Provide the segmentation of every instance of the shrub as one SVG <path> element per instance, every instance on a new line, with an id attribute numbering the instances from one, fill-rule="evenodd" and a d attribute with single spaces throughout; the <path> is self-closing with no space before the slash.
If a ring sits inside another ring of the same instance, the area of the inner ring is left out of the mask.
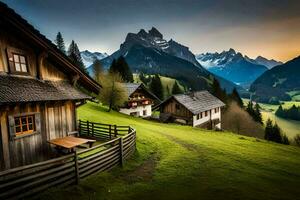
<path id="1" fill-rule="evenodd" d="M 295 143 L 299 146 L 300 146 L 300 134 L 297 134 L 294 138 Z"/>
<path id="2" fill-rule="evenodd" d="M 290 143 L 290 142 L 286 134 L 283 134 L 282 137 L 282 144 L 289 145 Z"/>

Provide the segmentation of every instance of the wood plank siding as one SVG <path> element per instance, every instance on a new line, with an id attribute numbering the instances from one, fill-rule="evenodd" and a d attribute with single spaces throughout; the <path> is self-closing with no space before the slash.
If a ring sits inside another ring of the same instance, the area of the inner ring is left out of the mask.
<path id="1" fill-rule="evenodd" d="M 48 141 L 55 138 L 66 137 L 68 132 L 72 132 L 76 130 L 76 103 L 90 98 L 91 97 L 74 87 L 78 85 L 88 92 L 98 94 L 101 86 L 70 61 L 68 57 L 58 50 L 55 45 L 38 31 L 19 15 L 9 8 L 4 4 L 0 2 L 0 82 L 0 170 L 7 169 L 29 164 L 47 159 L 55 155 L 54 149 L 49 145 Z"/>
<path id="2" fill-rule="evenodd" d="M 191 122 L 192 120 L 193 115 L 188 109 L 178 102 L 173 98 L 169 100 L 168 103 L 164 104 L 162 107 L 162 112 L 165 113 L 171 113 L 174 117 L 184 119 L 189 121 L 187 122 Z"/>
<path id="3" fill-rule="evenodd" d="M 8 144 L 8 148 L 4 146 L 5 147 L 1 149 L 6 158 L 5 167 L 10 168 L 28 164 L 44 160 L 48 158 L 53 156 L 52 152 L 47 141 L 53 139 L 67 136 L 67 133 L 75 130 L 75 121 L 74 117 L 75 113 L 75 104 L 71 101 L 65 101 L 67 102 L 51 103 L 41 103 L 37 104 L 33 103 L 19 105 L 13 106 L 8 106 L 6 111 L 1 115 L 1 132 L 7 133 L 8 116 L 12 116 L 17 115 L 24 113 L 40 113 L 41 131 L 38 133 L 23 137 L 14 139 L 7 137 L 7 134 L 2 135 L 2 144 Z"/>

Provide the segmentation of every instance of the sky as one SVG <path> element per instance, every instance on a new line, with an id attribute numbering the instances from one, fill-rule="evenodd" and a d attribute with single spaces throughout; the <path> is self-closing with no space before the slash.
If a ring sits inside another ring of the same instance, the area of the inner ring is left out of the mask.
<path id="1" fill-rule="evenodd" d="M 218 52 L 232 48 L 255 59 L 258 55 L 282 61 L 287 61 L 300 55 L 300 0 L 62 0 L 0 0 L 7 4 L 53 41 L 58 31 L 62 32 L 66 45 L 73 39 L 78 43 L 80 50 L 86 50 L 111 53 L 117 50 L 129 32 L 137 33 L 141 29 L 148 30 L 155 26 L 163 35 L 166 40 L 172 39 L 188 47 L 194 53 Z"/>

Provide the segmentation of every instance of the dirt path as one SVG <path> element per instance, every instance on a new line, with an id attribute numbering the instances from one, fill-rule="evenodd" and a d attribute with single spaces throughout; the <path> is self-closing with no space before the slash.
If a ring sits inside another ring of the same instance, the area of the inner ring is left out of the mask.
<path id="1" fill-rule="evenodd" d="M 147 182 L 152 181 L 156 165 L 159 160 L 157 154 L 153 154 L 153 155 L 141 165 L 137 167 L 134 171 L 132 171 L 121 177 L 124 180 L 130 184 L 131 184 L 142 181 Z"/>

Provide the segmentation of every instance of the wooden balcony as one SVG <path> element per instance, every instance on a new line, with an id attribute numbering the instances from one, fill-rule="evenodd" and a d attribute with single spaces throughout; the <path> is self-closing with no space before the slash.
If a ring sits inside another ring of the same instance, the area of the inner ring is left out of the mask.
<path id="1" fill-rule="evenodd" d="M 143 106 L 152 105 L 153 103 L 153 101 L 151 99 L 147 98 L 137 99 L 138 98 L 134 99 L 130 99 L 127 104 L 127 107 L 130 108 L 134 108 L 139 106 Z"/>

